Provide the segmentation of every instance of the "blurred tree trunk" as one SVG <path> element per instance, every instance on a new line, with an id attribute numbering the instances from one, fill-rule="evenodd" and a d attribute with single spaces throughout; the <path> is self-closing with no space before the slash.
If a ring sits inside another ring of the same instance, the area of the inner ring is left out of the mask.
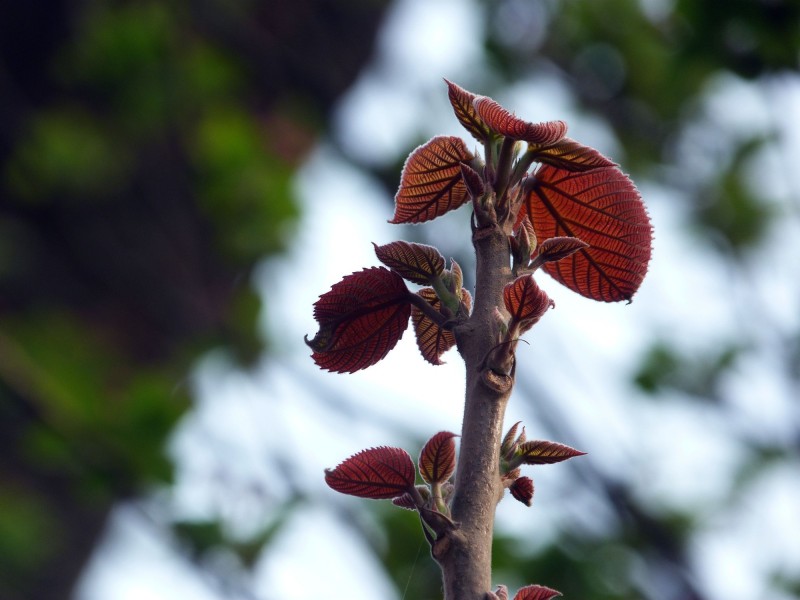
<path id="1" fill-rule="evenodd" d="M 258 301 L 245 283 L 252 268 L 262 256 L 283 251 L 288 241 L 279 236 L 297 215 L 287 181 L 326 122 L 335 100 L 351 85 L 369 56 L 387 2 L 281 0 L 244 7 L 215 0 L 163 4 L 127 3 L 13 2 L 0 5 L 0 361 L 0 583 L 4 599 L 67 597 L 91 554 L 112 505 L 171 477 L 163 452 L 166 437 L 189 400 L 180 385 L 195 358 L 207 347 L 223 345 L 245 359 L 260 352 L 255 322 Z"/>

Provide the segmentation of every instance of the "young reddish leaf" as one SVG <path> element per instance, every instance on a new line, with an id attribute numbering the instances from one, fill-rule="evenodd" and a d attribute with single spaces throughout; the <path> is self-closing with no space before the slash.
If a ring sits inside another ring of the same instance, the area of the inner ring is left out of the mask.
<path id="1" fill-rule="evenodd" d="M 518 591 L 513 600 L 550 600 L 555 597 L 563 595 L 560 592 L 544 586 L 536 585 L 530 585 L 522 588 Z"/>
<path id="2" fill-rule="evenodd" d="M 544 464 L 553 464 L 578 456 L 587 454 L 565 445 L 554 442 L 539 440 L 531 440 L 523 443 L 519 445 L 514 461 L 517 464 L 527 464 L 531 465 Z"/>
<path id="3" fill-rule="evenodd" d="M 392 499 L 392 503 L 397 506 L 409 510 L 418 510 L 418 502 L 421 504 L 427 501 L 431 495 L 431 491 L 429 485 L 415 485 L 417 494 L 413 495 L 408 492 L 405 493 Z"/>
<path id="4" fill-rule="evenodd" d="M 517 235 L 522 238 L 523 236 L 528 238 L 531 254 L 538 244 L 538 240 L 536 236 L 535 230 L 527 214 L 521 214 L 517 224 L 515 225 L 515 229 L 517 229 Z M 522 232 L 524 229 L 524 235 Z"/>
<path id="5" fill-rule="evenodd" d="M 544 269 L 558 281 L 572 290 L 591 299 L 608 302 L 630 300 L 639 287 L 646 273 L 651 254 L 652 228 L 644 203 L 631 180 L 616 167 L 605 167 L 577 173 L 544 164 L 537 172 L 531 191 L 525 200 L 518 221 L 525 213 L 529 216 L 539 239 L 564 236 L 577 237 L 591 245 L 562 260 L 545 264 Z"/>
<path id="6" fill-rule="evenodd" d="M 470 199 L 462 174 L 461 163 L 471 161 L 474 157 L 461 139 L 457 137 L 437 136 L 414 150 L 409 156 L 402 170 L 400 187 L 395 197 L 395 214 L 390 223 L 419 223 L 433 219 L 459 207 Z"/>
<path id="7" fill-rule="evenodd" d="M 515 499 L 529 507 L 531 506 L 534 493 L 534 484 L 532 479 L 526 476 L 516 478 L 509 488 L 510 492 Z"/>
<path id="8" fill-rule="evenodd" d="M 455 336 L 451 331 L 443 329 L 416 307 L 412 307 L 411 317 L 419 349 L 424 359 L 434 365 L 445 364 L 440 359 L 442 355 L 456 344 Z M 423 288 L 417 293 L 424 299 L 437 311 L 441 309 L 441 302 L 433 288 Z M 466 317 L 470 314 L 472 306 L 472 296 L 466 289 L 461 288 L 461 309 Z"/>
<path id="9" fill-rule="evenodd" d="M 538 252 L 535 261 L 536 266 L 549 262 L 555 262 L 565 258 L 584 248 L 586 248 L 590 245 L 578 238 L 574 237 L 562 237 L 564 236 L 547 239 L 538 246 Z"/>
<path id="10" fill-rule="evenodd" d="M 473 104 L 476 95 L 445 79 L 448 89 L 448 96 L 457 118 L 462 125 L 476 140 L 484 144 L 490 140 L 493 135 L 487 126 L 478 115 Z"/>
<path id="11" fill-rule="evenodd" d="M 466 288 L 461 288 L 461 300 L 462 310 L 465 317 L 471 314 L 473 301 L 472 297 L 470 293 Z"/>
<path id="12" fill-rule="evenodd" d="M 514 325 L 519 325 L 521 334 L 533 326 L 549 308 L 555 306 L 553 302 L 544 291 L 540 289 L 531 275 L 523 275 L 505 286 L 503 294 L 505 306 L 511 316 L 510 329 Z"/>
<path id="13" fill-rule="evenodd" d="M 572 171 L 585 171 L 593 168 L 615 166 L 612 161 L 593 148 L 581 144 L 570 138 L 566 137 L 553 144 L 544 146 L 532 144 L 527 148 L 533 155 L 535 161 Z"/>
<path id="14" fill-rule="evenodd" d="M 419 284 L 428 284 L 430 280 L 439 275 L 443 272 L 445 264 L 444 258 L 435 247 L 427 245 L 402 241 L 397 241 L 381 246 L 374 244 L 376 254 L 381 262 L 407 280 Z"/>
<path id="15" fill-rule="evenodd" d="M 523 426 L 522 430 L 519 435 L 516 441 L 517 445 L 521 444 L 527 441 L 526 428 Z"/>
<path id="16" fill-rule="evenodd" d="M 430 484 L 440 484 L 446 482 L 454 472 L 456 466 L 455 433 L 442 431 L 430 438 L 421 451 L 419 459 L 419 471 L 424 481 Z"/>
<path id="17" fill-rule="evenodd" d="M 519 253 L 518 262 L 527 264 L 537 246 L 538 242 L 534 229 L 527 215 L 524 214 L 519 225 L 515 227 L 515 234 L 514 239 L 516 239 Z"/>
<path id="18" fill-rule="evenodd" d="M 314 305 L 314 316 L 319 325 L 319 331 L 311 341 L 306 338 L 306 342 L 313 351 L 312 357 L 317 365 L 324 369 L 335 372 L 354 372 L 372 365 L 383 359 L 401 338 L 408 324 L 411 308 L 405 283 L 399 275 L 382 267 L 372 267 L 347 276 L 319 298 Z"/>
<path id="19" fill-rule="evenodd" d="M 501 457 L 506 456 L 512 449 L 516 440 L 516 433 L 521 422 L 519 421 L 512 425 L 502 440 L 500 452 Z"/>
<path id="20" fill-rule="evenodd" d="M 470 166 L 464 163 L 461 163 L 461 171 L 464 182 L 469 194 L 473 198 L 479 198 L 484 194 L 485 188 L 483 180 L 480 174 Z"/>
<path id="21" fill-rule="evenodd" d="M 392 504 L 401 508 L 409 510 L 417 510 L 417 507 L 411 495 L 406 492 L 399 496 L 392 498 Z"/>
<path id="22" fill-rule="evenodd" d="M 414 488 L 415 474 L 413 461 L 406 451 L 400 448 L 388 447 L 383 446 L 364 450 L 345 460 L 334 469 L 325 469 L 325 481 L 333 489 L 341 493 L 371 499 L 386 499 L 400 496 Z"/>
<path id="23" fill-rule="evenodd" d="M 518 118 L 504 108 L 498 103 L 490 98 L 483 96 L 477 96 L 473 102 L 476 111 L 481 120 L 493 131 L 500 135 L 516 140 L 522 140 L 536 145 L 549 146 L 554 144 L 564 138 L 568 126 L 562 121 L 553 121 L 533 124 Z"/>
<path id="24" fill-rule="evenodd" d="M 411 308 L 411 317 L 419 349 L 424 359 L 434 365 L 444 364 L 440 359 L 444 353 L 455 345 L 456 341 L 453 332 L 443 329 L 416 307 Z M 437 310 L 441 309 L 441 302 L 433 288 L 423 288 L 417 293 Z"/>
<path id="25" fill-rule="evenodd" d="M 524 425 L 518 437 L 515 437 L 518 427 L 521 422 L 516 422 L 509 430 L 503 440 L 501 446 L 501 458 L 507 461 L 511 461 L 516 454 L 520 444 L 524 443 L 526 440 L 526 433 Z M 513 470 L 505 474 L 509 477 L 513 472 Z"/>

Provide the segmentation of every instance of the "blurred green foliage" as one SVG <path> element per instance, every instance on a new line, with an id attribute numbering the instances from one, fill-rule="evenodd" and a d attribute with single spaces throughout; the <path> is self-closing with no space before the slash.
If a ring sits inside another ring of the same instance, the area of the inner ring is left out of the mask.
<path id="1" fill-rule="evenodd" d="M 422 533 L 420 519 L 416 512 L 399 509 L 391 505 L 382 503 L 374 509 L 386 539 L 379 554 L 389 576 L 404 597 L 422 600 L 434 600 L 442 596 L 442 580 L 440 568 L 430 557 L 430 549 Z"/>
<path id="2" fill-rule="evenodd" d="M 79 108 L 65 108 L 50 111 L 44 110 L 32 121 L 29 137 L 21 141 L 5 171 L 9 188 L 18 198 L 32 203 L 43 202 L 54 194 L 62 193 L 87 199 L 99 200 L 106 197 L 109 190 L 118 190 L 124 183 L 130 164 L 124 148 L 120 148 L 89 114 Z"/>
<path id="3" fill-rule="evenodd" d="M 99 0 L 85 3 L 53 1 L 0 5 L 0 456 L 0 596 L 7 600 L 65 598 L 91 553 L 113 505 L 170 482 L 173 468 L 164 451 L 168 436 L 191 401 L 186 379 L 195 360 L 210 348 L 222 348 L 246 365 L 261 355 L 265 342 L 256 325 L 263 301 L 250 285 L 249 276 L 258 261 L 288 249 L 299 214 L 290 179 L 325 123 L 334 102 L 355 77 L 368 55 L 385 3 L 347 2 L 314 18 L 314 2 L 214 3 Z M 227 542 L 219 523 L 177 527 L 177 536 L 196 545 Z M 249 566 L 274 532 L 270 529 L 247 543 L 238 542 Z M 343 47 L 331 17 L 359 27 Z M 302 32 L 306 26 L 317 30 L 311 41 Z M 328 62 L 316 60 L 324 47 Z"/>
<path id="4" fill-rule="evenodd" d="M 703 353 L 703 356 L 689 356 L 675 348 L 667 342 L 654 342 L 646 354 L 641 357 L 639 370 L 634 374 L 633 381 L 643 391 L 654 396 L 665 391 L 675 391 L 683 393 L 700 400 L 722 401 L 721 379 L 735 366 L 737 359 L 743 354 L 744 349 L 734 344 L 720 346 Z"/>
<path id="5" fill-rule="evenodd" d="M 758 179 L 749 168 L 759 152 L 769 145 L 770 139 L 759 136 L 742 141 L 732 149 L 727 165 L 722 165 L 714 177 L 698 193 L 699 198 L 694 211 L 694 220 L 701 235 L 707 235 L 721 246 L 721 251 L 730 251 L 739 256 L 759 245 L 766 237 L 775 218 L 780 216 L 772 200 L 759 184 Z"/>
<path id="6" fill-rule="evenodd" d="M 298 496 L 289 499 L 274 510 L 266 523 L 256 531 L 245 536 L 233 534 L 227 530 L 222 520 L 180 520 L 174 523 L 173 528 L 175 534 L 193 560 L 201 565 L 213 562 L 214 558 L 220 554 L 226 554 L 233 558 L 241 572 L 247 572 L 253 569 L 263 552 L 281 531 L 289 519 L 302 503 L 302 499 Z"/>

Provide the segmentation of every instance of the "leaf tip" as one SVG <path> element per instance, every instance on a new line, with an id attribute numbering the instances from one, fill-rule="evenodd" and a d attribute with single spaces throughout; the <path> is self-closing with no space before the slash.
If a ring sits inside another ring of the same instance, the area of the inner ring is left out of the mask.
<path id="1" fill-rule="evenodd" d="M 456 456 L 454 439 L 458 435 L 448 431 L 440 431 L 428 440 L 421 451 L 419 458 L 419 472 L 425 482 L 432 484 L 440 484 L 445 482 L 452 476 L 456 466 Z"/>

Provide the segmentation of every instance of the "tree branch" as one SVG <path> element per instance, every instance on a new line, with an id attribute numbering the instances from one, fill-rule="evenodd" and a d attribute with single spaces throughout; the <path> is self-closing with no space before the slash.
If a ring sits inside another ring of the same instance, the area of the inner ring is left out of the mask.
<path id="1" fill-rule="evenodd" d="M 453 325 L 453 322 L 435 308 L 423 298 L 417 294 L 409 291 L 408 298 L 409 302 L 418 309 L 426 316 L 443 329 L 452 329 Z"/>
<path id="2" fill-rule="evenodd" d="M 491 553 L 495 508 L 503 493 L 499 470 L 499 453 L 504 415 L 513 384 L 513 375 L 489 374 L 490 369 L 483 364 L 484 358 L 498 342 L 494 314 L 496 307 L 503 310 L 502 289 L 511 280 L 510 255 L 507 236 L 499 225 L 477 230 L 473 236 L 477 260 L 475 308 L 469 320 L 454 328 L 458 346 L 466 365 L 467 378 L 462 436 L 451 512 L 453 521 L 459 524 L 457 535 L 451 535 L 445 548 L 436 558 L 442 567 L 446 600 L 482 600 L 491 587 Z"/>

